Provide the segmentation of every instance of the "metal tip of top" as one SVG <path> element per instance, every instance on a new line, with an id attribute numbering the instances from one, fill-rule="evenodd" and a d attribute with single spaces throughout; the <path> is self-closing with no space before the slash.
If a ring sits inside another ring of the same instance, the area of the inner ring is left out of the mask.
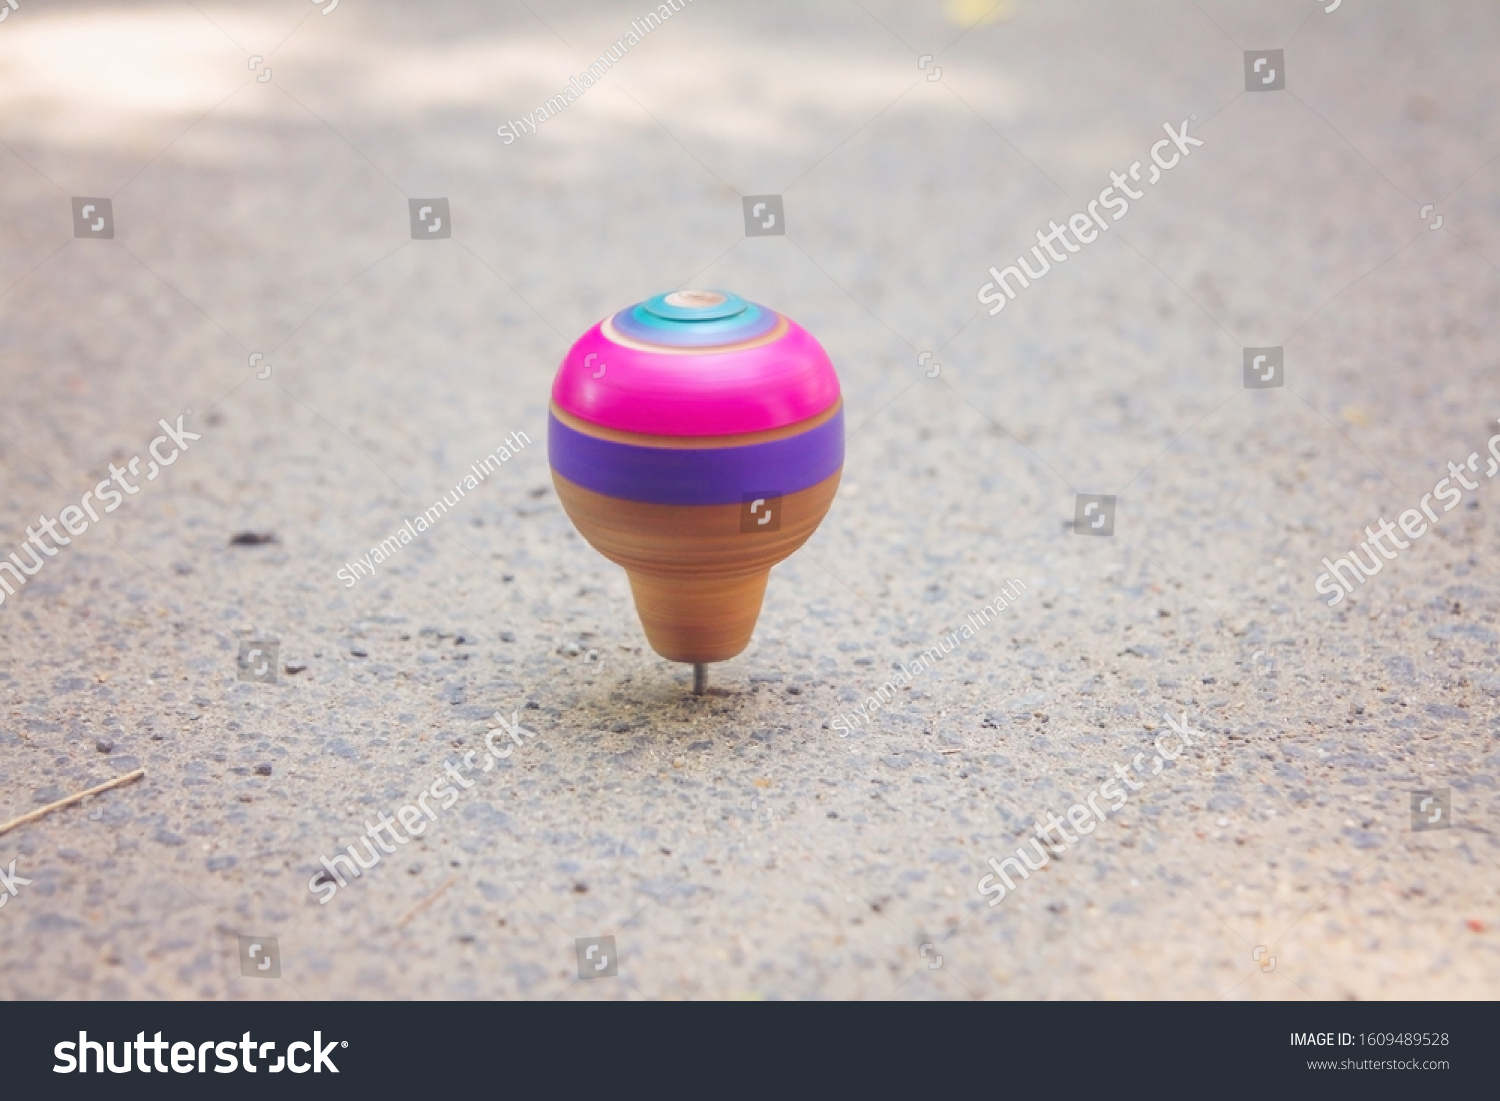
<path id="1" fill-rule="evenodd" d="M 707 666 L 703 663 L 694 663 L 693 670 L 693 691 L 695 695 L 702 695 L 706 692 L 707 678 Z"/>

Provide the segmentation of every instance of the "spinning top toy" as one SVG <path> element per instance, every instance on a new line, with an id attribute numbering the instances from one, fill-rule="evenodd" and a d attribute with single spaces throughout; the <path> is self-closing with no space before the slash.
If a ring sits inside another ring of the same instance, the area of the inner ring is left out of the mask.
<path id="1" fill-rule="evenodd" d="M 659 295 L 604 320 L 584 334 L 567 353 L 554 381 L 549 421 L 549 457 L 558 498 L 580 533 L 597 551 L 626 569 L 642 626 L 653 649 L 666 659 L 695 664 L 694 691 L 704 691 L 706 663 L 729 659 L 746 648 L 758 617 L 771 567 L 787 557 L 809 538 L 831 506 L 843 462 L 843 417 L 839 384 L 831 362 L 817 341 L 792 320 L 726 292 L 689 290 Z"/>

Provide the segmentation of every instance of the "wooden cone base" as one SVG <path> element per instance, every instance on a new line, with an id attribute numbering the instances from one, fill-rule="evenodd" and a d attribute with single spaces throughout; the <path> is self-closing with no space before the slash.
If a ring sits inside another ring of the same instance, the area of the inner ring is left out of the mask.
<path id="1" fill-rule="evenodd" d="M 749 643 L 760 611 L 768 579 L 768 571 L 736 576 L 708 574 L 670 576 L 627 570 L 636 607 L 649 642 L 658 654 L 670 660 L 691 663 L 706 663 L 726 660 L 741 653 Z"/>
<path id="2" fill-rule="evenodd" d="M 762 531 L 745 527 L 742 505 L 676 506 L 634 502 L 602 495 L 575 485 L 553 471 L 554 484 L 563 507 L 587 542 L 627 571 L 638 613 L 652 648 L 664 658 L 689 663 L 724 661 L 742 652 L 748 644 L 759 615 L 771 567 L 791 554 L 809 538 L 829 509 L 839 480 L 837 472 L 815 486 L 781 497 L 779 525 Z"/>

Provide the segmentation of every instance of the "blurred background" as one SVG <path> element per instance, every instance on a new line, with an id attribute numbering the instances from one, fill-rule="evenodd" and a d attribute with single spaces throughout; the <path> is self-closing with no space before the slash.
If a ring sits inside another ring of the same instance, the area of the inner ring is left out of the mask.
<path id="1" fill-rule="evenodd" d="M 0 604 L 0 822 L 142 767 L 145 778 L 0 835 L 0 863 L 28 879 L 0 913 L 0 992 L 11 998 L 518 997 L 1361 998 L 1483 997 L 1500 985 L 1496 494 L 1482 472 L 1460 508 L 1332 610 L 1312 586 L 1324 567 L 1423 495 L 1496 432 L 1500 225 L 1499 10 L 1494 5 L 1265 0 L 1106 4 L 999 0 L 686 3 L 557 116 L 508 143 L 496 131 L 555 97 L 650 10 L 643 2 L 17 2 L 0 25 L 0 553 L 127 461 L 182 412 L 202 440 Z M 841 375 L 851 434 L 840 497 L 814 540 L 774 572 L 755 642 L 693 700 L 687 673 L 646 648 L 623 574 L 577 538 L 553 495 L 543 445 L 550 378 L 571 341 L 603 316 L 664 289 L 721 286 L 792 316 L 822 341 Z M 1212 746 L 1172 764 L 1108 823 L 992 908 L 975 888 L 990 866 L 1156 739 L 1167 713 L 1186 716 Z M 392 812 L 515 710 L 539 734 L 408 846 L 321 906 L 308 881 L 382 811 Z M 975 295 L 990 278 L 1183 123 L 1201 141 L 1106 233 L 989 317 Z M 432 532 L 353 588 L 336 576 L 517 429 L 535 441 Z M 1028 587 L 1016 605 L 849 738 L 829 727 L 1015 577 Z M 781 196 L 785 233 L 752 237 L 744 197 Z M 1078 494 L 1112 498 L 1112 536 L 1074 531 Z M 452 236 L 418 238 L 410 200 L 446 200 Z M 1244 349 L 1282 349 L 1276 386 L 1247 388 Z M 608 936 L 619 973 L 585 978 L 577 941 Z M 276 642 L 276 682 L 243 679 L 246 643 Z M 1445 791 L 1449 823 L 1418 829 L 1413 792 Z M 275 947 L 279 979 L 244 969 L 243 937 Z M 1276 50 L 1284 72 L 1275 88 L 1252 86 L 1252 57 Z"/>

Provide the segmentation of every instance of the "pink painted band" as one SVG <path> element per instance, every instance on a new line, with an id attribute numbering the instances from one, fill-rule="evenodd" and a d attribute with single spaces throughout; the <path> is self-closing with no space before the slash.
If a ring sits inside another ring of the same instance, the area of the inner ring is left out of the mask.
<path id="1" fill-rule="evenodd" d="M 653 350 L 633 341 L 628 344 L 614 342 L 595 324 L 568 352 L 554 382 L 552 398 L 560 408 L 584 420 L 617 430 L 659 435 L 696 436 L 727 435 L 776 429 L 815 416 L 840 400 L 839 382 L 827 355 L 813 337 L 789 318 L 785 334 L 769 343 L 723 351 L 712 349 Z"/>

